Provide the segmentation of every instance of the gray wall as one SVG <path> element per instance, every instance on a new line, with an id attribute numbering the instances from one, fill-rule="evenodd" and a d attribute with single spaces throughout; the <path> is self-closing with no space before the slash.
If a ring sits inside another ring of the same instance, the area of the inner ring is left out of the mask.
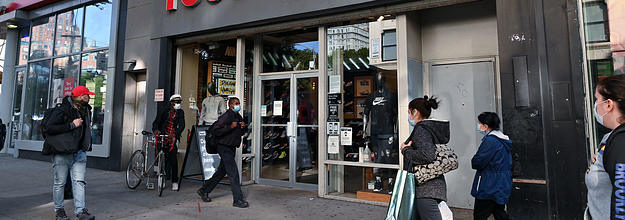
<path id="1" fill-rule="evenodd" d="M 150 27 L 152 18 L 157 16 L 151 16 L 152 12 L 152 5 L 157 1 L 149 0 L 133 0 L 128 1 L 127 16 L 127 23 L 125 39 L 126 43 L 124 57 L 124 61 L 127 62 L 135 60 L 136 64 L 132 67 L 129 62 L 124 65 L 124 71 L 133 70 L 139 70 L 146 69 L 150 55 Z"/>

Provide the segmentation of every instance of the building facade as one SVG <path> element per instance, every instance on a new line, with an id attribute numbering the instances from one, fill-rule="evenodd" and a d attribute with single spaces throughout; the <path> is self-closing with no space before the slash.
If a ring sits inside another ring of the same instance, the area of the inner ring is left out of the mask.
<path id="1" fill-rule="evenodd" d="M 113 0 L 109 1 L 41 1 L 49 4 L 28 7 L 0 16 L 3 22 L 19 26 L 6 31 L 6 41 L 14 51 L 6 55 L 5 62 L 16 63 L 5 67 L 1 101 L 12 105 L 2 107 L 2 119 L 14 123 L 9 152 L 18 157 L 40 159 L 41 137 L 37 128 L 44 111 L 66 92 L 65 85 L 85 85 L 99 94 L 93 99 L 95 143 L 99 143 L 90 154 L 89 166 L 114 170 L 124 169 L 129 156 L 141 142 L 140 131 L 151 129 L 151 123 L 162 103 L 155 99 L 155 92 L 163 88 L 165 96 L 182 94 L 187 126 L 196 124 L 202 100 L 207 96 L 207 83 L 216 83 L 218 95 L 240 97 L 243 108 L 242 114 L 249 127 L 236 158 L 245 184 L 264 184 L 316 191 L 322 197 L 383 205 L 395 171 L 404 165 L 398 144 L 410 135 L 407 108 L 409 100 L 426 95 L 437 96 L 442 103 L 432 117 L 451 121 L 451 144 L 460 158 L 460 168 L 446 175 L 449 204 L 454 207 L 473 208 L 470 192 L 473 175 L 469 162 L 479 145 L 481 135 L 475 130 L 476 116 L 483 111 L 497 112 L 503 118 L 503 131 L 510 136 L 522 167 L 522 175 L 514 180 L 513 192 L 508 208 L 511 215 L 518 218 L 559 219 L 581 219 L 585 203 L 584 173 L 602 131 L 592 120 L 593 86 L 600 77 L 621 73 L 623 45 L 617 20 L 623 16 L 622 5 L 615 1 L 559 0 L 442 0 L 398 1 L 394 0 L 302 1 L 295 3 L 276 0 L 202 1 Z M 109 28 L 89 29 L 93 20 L 110 22 Z M 180 159 L 187 153 L 187 140 L 181 140 Z M 384 182 L 380 190 L 373 184 L 378 178 Z M 108 33 L 108 40 L 101 39 L 104 32 Z M 88 16 L 100 13 L 95 20 Z"/>

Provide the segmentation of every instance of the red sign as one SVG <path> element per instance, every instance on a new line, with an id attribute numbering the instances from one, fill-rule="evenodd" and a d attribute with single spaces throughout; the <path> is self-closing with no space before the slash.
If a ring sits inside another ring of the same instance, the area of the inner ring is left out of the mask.
<path id="1" fill-rule="evenodd" d="M 177 5 L 178 3 L 178 1 L 181 1 L 184 6 L 189 7 L 194 7 L 200 4 L 201 0 L 170 0 L 166 0 L 166 10 L 169 11 L 174 11 L 178 9 Z M 210 3 L 214 3 L 213 4 L 220 2 L 220 0 L 206 0 Z"/>
<path id="2" fill-rule="evenodd" d="M 154 97 L 155 102 L 160 102 L 164 101 L 164 89 L 155 89 L 155 99 Z"/>
<path id="3" fill-rule="evenodd" d="M 66 96 L 70 96 L 72 95 L 72 91 L 75 86 L 75 81 L 73 77 L 71 78 L 64 78 L 63 95 L 62 97 Z"/>

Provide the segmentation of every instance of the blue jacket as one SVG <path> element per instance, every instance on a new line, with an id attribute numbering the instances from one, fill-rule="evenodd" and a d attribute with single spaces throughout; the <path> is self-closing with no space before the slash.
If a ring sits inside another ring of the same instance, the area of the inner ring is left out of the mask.
<path id="1" fill-rule="evenodd" d="M 512 143 L 509 138 L 499 131 L 491 131 L 484 136 L 477 152 L 471 160 L 472 168 L 477 170 L 472 187 L 471 195 L 477 199 L 494 201 L 498 204 L 506 204 L 510 196 L 512 184 L 512 177 L 511 173 L 512 159 L 511 153 Z"/>

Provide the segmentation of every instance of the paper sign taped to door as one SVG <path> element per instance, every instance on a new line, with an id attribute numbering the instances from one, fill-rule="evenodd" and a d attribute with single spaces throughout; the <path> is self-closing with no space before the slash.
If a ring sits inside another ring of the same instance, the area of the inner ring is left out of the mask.
<path id="1" fill-rule="evenodd" d="M 261 117 L 266 117 L 267 115 L 267 105 L 261 105 Z"/>
<path id="2" fill-rule="evenodd" d="M 341 130 L 341 136 L 340 134 L 341 140 L 341 145 L 350 146 L 352 145 L 352 128 L 350 127 L 342 127 Z"/>
<path id="3" fill-rule="evenodd" d="M 282 116 L 283 101 L 274 101 L 273 111 L 273 115 L 276 116 Z"/>
<path id="4" fill-rule="evenodd" d="M 328 153 L 331 154 L 339 154 L 339 136 L 328 136 Z"/>

